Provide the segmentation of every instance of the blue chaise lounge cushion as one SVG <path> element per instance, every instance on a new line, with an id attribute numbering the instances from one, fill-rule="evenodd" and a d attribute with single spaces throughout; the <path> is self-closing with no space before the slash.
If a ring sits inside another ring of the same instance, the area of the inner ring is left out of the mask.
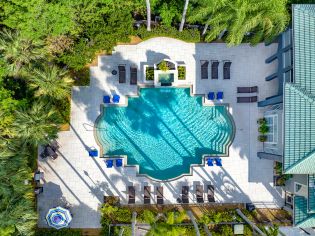
<path id="1" fill-rule="evenodd" d="M 209 166 L 213 166 L 214 164 L 213 163 L 213 159 L 212 158 L 208 158 L 207 161 L 207 165 Z"/>
<path id="2" fill-rule="evenodd" d="M 103 101 L 105 104 L 110 103 L 110 96 L 106 95 L 104 96 L 103 97 Z"/>
<path id="3" fill-rule="evenodd" d="M 107 168 L 112 168 L 113 166 L 113 160 L 106 160 L 106 164 Z"/>

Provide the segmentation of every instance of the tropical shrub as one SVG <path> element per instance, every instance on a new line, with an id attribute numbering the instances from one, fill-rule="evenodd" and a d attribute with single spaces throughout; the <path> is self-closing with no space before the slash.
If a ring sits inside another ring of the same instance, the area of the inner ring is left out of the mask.
<path id="1" fill-rule="evenodd" d="M 56 59 L 58 61 L 65 64 L 71 69 L 78 71 L 78 70 L 82 70 L 88 63 L 92 62 L 92 58 L 93 59 L 95 54 L 98 49 L 96 46 L 86 40 L 82 38 L 77 41 L 74 45 L 70 51 L 66 52 Z"/>
<path id="2" fill-rule="evenodd" d="M 71 49 L 74 43 L 74 41 L 71 37 L 64 35 L 60 35 L 58 36 L 48 36 L 46 39 L 46 48 L 47 52 L 53 56 L 62 54 L 66 51 L 72 50 Z"/>
<path id="3" fill-rule="evenodd" d="M 150 81 L 154 80 L 154 68 L 152 67 L 146 67 L 146 80 Z"/>
<path id="4" fill-rule="evenodd" d="M 163 235 L 168 236 L 172 236 L 187 235 L 186 232 L 186 228 L 181 226 L 176 226 L 168 224 L 163 222 L 164 223 L 159 223 L 152 226 L 151 225 L 150 231 L 146 234 L 149 236 L 158 236 Z"/>
<path id="5" fill-rule="evenodd" d="M 141 222 L 147 223 L 151 224 L 155 222 L 156 214 L 156 213 L 150 210 L 145 209 L 138 217 Z"/>
<path id="6" fill-rule="evenodd" d="M 238 222 L 242 221 L 241 219 L 238 215 L 235 210 L 231 210 L 227 209 L 225 210 L 212 210 L 206 213 L 204 213 L 200 220 L 201 223 L 206 224 L 212 223 L 229 222 L 233 222 L 238 221 Z"/>
<path id="7" fill-rule="evenodd" d="M 35 236 L 82 236 L 82 234 L 81 230 L 77 229 L 62 229 L 58 230 L 54 229 L 50 229 L 38 228 L 35 232 Z"/>
<path id="8" fill-rule="evenodd" d="M 110 229 L 110 235 L 117 236 L 115 235 L 120 235 L 122 229 L 122 236 L 131 236 L 132 234 L 132 230 L 130 226 L 112 226 Z M 109 234 L 108 233 L 108 232 L 101 234 L 104 236 Z"/>
<path id="9" fill-rule="evenodd" d="M 262 227 L 259 228 L 261 229 L 263 233 L 265 233 L 266 236 L 278 236 L 279 234 L 279 227 L 278 225 L 275 225 L 271 226 L 267 227 L 267 228 L 262 226 Z"/>
<path id="10" fill-rule="evenodd" d="M 234 235 L 233 230 L 231 225 L 219 225 L 221 226 L 216 226 L 214 230 L 214 231 L 211 232 L 213 236 L 220 236 L 224 235 L 228 236 L 229 235 Z"/>
<path id="11" fill-rule="evenodd" d="M 57 102 L 56 109 L 59 114 L 60 118 L 62 124 L 66 124 L 70 123 L 71 104 L 71 100 L 70 97 L 68 97 L 64 99 Z"/>
<path id="12" fill-rule="evenodd" d="M 274 169 L 276 174 L 281 175 L 282 173 L 282 163 L 278 162 L 275 162 L 275 164 Z"/>
<path id="13" fill-rule="evenodd" d="M 165 61 L 163 61 L 158 64 L 158 69 L 165 72 L 166 71 L 170 70 L 169 69 L 168 63 Z"/>
<path id="14" fill-rule="evenodd" d="M 85 67 L 82 69 L 78 70 L 74 70 L 70 71 L 70 74 L 74 81 L 74 85 L 77 86 L 89 86 L 90 84 L 90 71 L 89 67 Z"/>
<path id="15" fill-rule="evenodd" d="M 186 78 L 186 67 L 184 66 L 178 66 L 178 79 L 181 80 L 185 80 Z"/>
<path id="16" fill-rule="evenodd" d="M 120 207 L 116 200 L 112 199 L 114 200 L 110 200 L 102 206 L 101 211 L 101 219 L 102 231 L 103 235 L 108 235 L 109 229 L 109 225 L 112 223 L 130 223 L 132 215 L 131 211 L 127 208 Z"/>

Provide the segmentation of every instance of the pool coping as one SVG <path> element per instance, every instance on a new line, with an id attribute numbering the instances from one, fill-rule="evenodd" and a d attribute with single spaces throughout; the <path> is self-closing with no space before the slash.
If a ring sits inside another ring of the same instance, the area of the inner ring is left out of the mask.
<path id="1" fill-rule="evenodd" d="M 171 88 L 189 88 L 191 97 L 195 96 L 202 97 L 202 106 L 225 106 L 227 110 L 227 114 L 231 122 L 232 126 L 232 135 L 230 139 L 226 145 L 225 144 L 225 149 L 224 154 L 203 154 L 202 157 L 201 164 L 190 164 L 189 173 L 184 173 L 176 177 L 165 180 L 156 179 L 152 177 L 147 174 L 139 174 L 139 165 L 127 165 L 128 155 L 104 155 L 103 145 L 98 140 L 96 132 L 97 128 L 95 125 L 104 114 L 107 107 L 117 106 L 118 107 L 127 107 L 128 105 L 129 98 L 140 97 L 140 89 L 145 88 L 162 88 L 149 84 L 137 84 L 137 95 L 125 95 L 126 99 L 125 98 L 126 103 L 110 104 L 105 104 L 101 103 L 100 106 L 101 113 L 94 122 L 93 131 L 94 138 L 97 144 L 100 148 L 100 158 L 105 158 L 105 159 L 109 158 L 114 159 L 123 158 L 123 167 L 125 168 L 129 167 L 136 168 L 136 177 L 145 177 L 151 180 L 158 182 L 168 182 L 176 180 L 181 178 L 185 176 L 193 176 L 192 169 L 194 167 L 204 167 L 206 163 L 206 158 L 211 157 L 229 157 L 229 149 L 234 140 L 236 131 L 235 124 L 233 117 L 229 110 L 229 103 L 206 103 L 206 94 L 193 94 L 193 84 L 187 85 L 183 85 L 171 86 Z"/>

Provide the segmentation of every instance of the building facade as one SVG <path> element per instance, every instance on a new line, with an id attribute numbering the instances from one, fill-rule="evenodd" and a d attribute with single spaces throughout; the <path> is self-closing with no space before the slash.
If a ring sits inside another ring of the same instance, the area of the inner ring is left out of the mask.
<path id="1" fill-rule="evenodd" d="M 270 63 L 277 59 L 278 64 L 278 68 L 276 72 L 267 77 L 266 81 L 277 79 L 279 85 L 277 94 L 258 103 L 259 108 L 264 109 L 264 115 L 267 120 L 268 125 L 272 131 L 262 152 L 258 153 L 259 157 L 281 162 L 283 173 L 293 175 L 286 183 L 286 203 L 293 208 L 293 222 L 295 227 L 308 228 L 315 227 L 315 5 L 292 5 L 292 26 L 276 39 L 278 43 L 278 48 L 277 52 L 266 60 L 266 63 Z"/>

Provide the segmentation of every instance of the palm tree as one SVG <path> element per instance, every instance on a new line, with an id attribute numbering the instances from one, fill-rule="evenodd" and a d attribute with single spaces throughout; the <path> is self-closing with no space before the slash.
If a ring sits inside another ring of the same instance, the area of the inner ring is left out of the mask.
<path id="1" fill-rule="evenodd" d="M 30 86 L 35 89 L 36 89 L 35 96 L 43 96 L 52 98 L 56 100 L 60 100 L 65 98 L 69 96 L 71 92 L 71 87 L 73 84 L 73 80 L 68 76 L 68 72 L 65 70 L 61 70 L 55 66 L 46 66 L 42 69 L 34 69 L 30 74 Z"/>
<path id="2" fill-rule="evenodd" d="M 30 64 L 35 61 L 43 58 L 42 44 L 28 39 L 22 38 L 19 32 L 11 31 L 4 29 L 0 34 L 0 52 L 8 65 L 9 72 L 12 76 L 16 77 L 20 75 L 22 67 Z"/>
<path id="3" fill-rule="evenodd" d="M 249 36 L 249 40 L 252 44 L 256 44 L 264 40 L 268 40 L 274 37 L 283 31 L 288 24 L 289 18 L 286 8 L 286 0 L 272 0 L 268 1 L 260 0 L 235 0 L 231 1 L 223 0 L 218 1 L 212 0 L 204 0 L 200 2 L 201 5 L 194 10 L 194 15 L 189 17 L 189 20 L 193 22 L 201 22 L 209 25 L 211 29 L 204 39 L 207 41 L 211 41 L 217 39 L 223 32 L 227 33 L 226 41 L 229 46 L 237 45 L 244 41 L 245 36 Z"/>
<path id="4" fill-rule="evenodd" d="M 1 183 L 0 188 L 0 194 L 1 198 L 0 205 L 0 224 L 1 228 L 13 228 L 14 235 L 32 235 L 35 226 L 37 221 L 37 215 L 34 208 L 33 190 L 31 182 L 32 176 L 32 171 L 29 165 L 28 161 L 31 157 L 25 144 L 22 140 L 16 139 L 6 140 L 6 146 L 3 148 L 7 150 L 0 153 L 0 179 Z M 25 180 L 29 180 L 26 185 Z M 0 229 L 0 235 L 2 233 Z"/>
<path id="5" fill-rule="evenodd" d="M 227 4 L 227 0 L 196 0 L 193 2 L 197 4 L 197 6 L 187 20 L 192 23 L 200 22 L 204 24 L 205 24 L 204 28 L 202 32 L 202 36 L 204 36 L 205 35 L 207 31 L 209 26 L 209 22 L 211 18 L 212 14 L 214 14 L 223 6 Z"/>
<path id="6" fill-rule="evenodd" d="M 174 236 L 185 235 L 186 231 L 184 227 L 177 226 L 174 224 L 180 224 L 186 217 L 186 213 L 184 212 L 179 212 L 175 211 L 177 212 L 167 212 L 165 222 L 153 222 L 153 216 L 147 212 L 145 218 L 148 219 L 150 224 L 151 224 L 151 228 L 147 235 L 150 236 L 159 236 L 157 235 Z"/>
<path id="7" fill-rule="evenodd" d="M 146 0 L 146 4 L 147 18 L 147 31 L 151 31 L 151 13 L 150 0 Z"/>
<path id="8" fill-rule="evenodd" d="M 181 23 L 180 24 L 179 31 L 182 32 L 183 30 L 184 25 L 185 23 L 186 15 L 189 3 L 189 0 L 185 0 L 185 3 L 182 15 Z"/>
<path id="9" fill-rule="evenodd" d="M 36 146 L 46 144 L 50 142 L 53 139 L 57 138 L 57 133 L 59 129 L 60 122 L 60 118 L 55 110 L 49 104 L 45 104 L 42 102 L 35 102 L 29 110 L 23 109 L 16 111 L 16 118 L 13 124 L 17 137 L 32 145 Z"/>
<path id="10" fill-rule="evenodd" d="M 279 235 L 279 227 L 278 225 L 274 225 L 267 228 L 263 227 L 261 227 L 261 228 L 264 234 L 265 232 L 266 236 L 275 236 Z"/>
<path id="11" fill-rule="evenodd" d="M 166 224 L 168 223 L 158 223 L 160 224 L 156 224 L 153 228 L 151 225 L 151 228 L 149 232 L 146 234 L 149 236 L 158 236 L 162 235 L 169 236 L 176 236 L 185 235 L 186 231 L 184 227 L 177 226 Z"/>

